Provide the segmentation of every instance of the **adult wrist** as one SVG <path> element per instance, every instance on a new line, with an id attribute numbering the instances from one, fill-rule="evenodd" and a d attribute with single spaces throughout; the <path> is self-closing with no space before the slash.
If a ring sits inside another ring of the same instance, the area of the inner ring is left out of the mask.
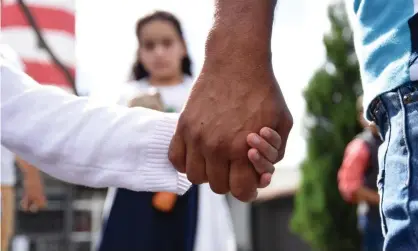
<path id="1" fill-rule="evenodd" d="M 254 62 L 257 64 L 271 64 L 271 40 L 274 11 L 277 0 L 242 0 L 238 1 L 234 0 L 216 0 L 216 7 L 214 24 L 209 34 L 206 46 L 206 61 L 214 60 L 218 62 L 229 61 L 240 62 L 237 60 L 244 60 L 248 63 Z"/>
<path id="2" fill-rule="evenodd" d="M 141 173 L 144 178 L 144 182 L 145 190 L 154 192 L 159 191 L 166 191 L 182 195 L 187 192 L 191 185 L 191 184 L 186 175 L 176 171 L 173 165 L 168 161 L 168 151 L 171 140 L 177 125 L 178 118 L 178 114 L 174 114 L 160 113 L 164 116 L 157 120 L 154 126 L 150 131 L 146 138 L 144 136 L 142 140 L 147 141 L 147 148 L 144 150 L 142 162 L 140 168 Z"/>
<path id="3" fill-rule="evenodd" d="M 235 34 L 230 32 L 226 28 L 217 26 L 211 30 L 208 36 L 205 49 L 205 63 L 214 63 L 223 65 L 238 64 L 238 63 L 258 65 L 269 66 L 272 62 L 272 55 L 270 43 L 263 38 L 254 36 L 254 37 L 241 36 L 235 32 Z"/>

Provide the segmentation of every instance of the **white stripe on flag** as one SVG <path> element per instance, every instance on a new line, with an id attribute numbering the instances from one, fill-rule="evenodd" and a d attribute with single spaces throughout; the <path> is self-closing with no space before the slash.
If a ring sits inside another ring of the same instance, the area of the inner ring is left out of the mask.
<path id="1" fill-rule="evenodd" d="M 74 94 L 74 91 L 69 87 L 59 86 L 57 87 L 71 94 Z M 42 85 L 56 86 L 56 84 L 54 83 L 39 83 Z"/>
<path id="2" fill-rule="evenodd" d="M 48 53 L 44 50 L 39 48 L 37 39 L 33 31 L 28 27 L 18 27 L 14 28 L 3 28 L 1 33 L 0 42 L 10 45 L 19 55 L 22 59 L 43 62 L 50 62 L 51 59 Z M 74 67 L 76 63 L 75 52 L 75 38 L 65 33 L 56 31 L 44 31 L 43 34 L 46 42 L 58 58 L 67 66 Z"/>
<path id="3" fill-rule="evenodd" d="M 75 1 L 76 0 L 25 0 L 25 3 L 29 6 L 34 6 L 50 8 L 65 10 L 74 13 L 76 8 Z M 18 3 L 17 2 L 17 0 L 2 0 L 4 5 L 9 5 Z"/>

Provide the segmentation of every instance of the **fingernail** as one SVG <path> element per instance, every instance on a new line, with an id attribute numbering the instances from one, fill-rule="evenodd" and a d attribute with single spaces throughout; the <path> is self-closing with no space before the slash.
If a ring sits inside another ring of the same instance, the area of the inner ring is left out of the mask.
<path id="1" fill-rule="evenodd" d="M 270 137 L 271 133 L 269 129 L 265 128 L 263 128 L 260 133 L 261 133 L 262 136 L 267 138 Z"/>
<path id="2" fill-rule="evenodd" d="M 268 173 L 264 173 L 266 174 L 263 174 L 262 179 L 263 184 L 266 186 L 267 186 L 271 183 L 272 175 Z"/>
<path id="3" fill-rule="evenodd" d="M 266 175 L 267 177 L 266 176 L 266 181 L 269 185 L 270 184 L 272 179 L 272 175 Z"/>
<path id="4" fill-rule="evenodd" d="M 259 144 L 260 142 L 260 140 L 257 135 L 254 135 L 252 138 L 253 143 L 255 144 Z"/>
<path id="5" fill-rule="evenodd" d="M 260 159 L 260 155 L 258 151 L 255 151 L 255 152 L 254 156 L 255 160 L 259 160 Z"/>

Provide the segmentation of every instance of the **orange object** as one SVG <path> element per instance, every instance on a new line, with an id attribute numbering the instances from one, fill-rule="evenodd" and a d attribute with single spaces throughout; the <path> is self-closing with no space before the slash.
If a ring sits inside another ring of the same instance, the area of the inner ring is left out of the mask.
<path id="1" fill-rule="evenodd" d="M 158 210 L 164 212 L 171 212 L 173 209 L 175 205 L 177 199 L 177 195 L 175 193 L 165 192 L 157 192 L 159 193 L 154 194 L 152 202 L 153 206 Z"/>

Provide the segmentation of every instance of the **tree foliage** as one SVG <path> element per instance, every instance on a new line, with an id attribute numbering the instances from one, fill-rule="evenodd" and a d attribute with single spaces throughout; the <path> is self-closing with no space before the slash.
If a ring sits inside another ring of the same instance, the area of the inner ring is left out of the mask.
<path id="1" fill-rule="evenodd" d="M 323 251 L 360 251 L 360 237 L 357 227 L 356 205 L 349 205 L 343 201 L 338 190 L 337 181 L 337 173 L 341 163 L 345 147 L 361 129 L 356 121 L 356 100 L 361 91 L 361 85 L 357 60 L 355 54 L 351 30 L 342 4 L 337 4 L 329 7 L 328 15 L 331 23 L 331 32 L 323 37 L 326 50 L 326 63 L 314 75 L 304 93 L 307 109 L 309 125 L 307 125 L 307 157 L 301 167 L 303 175 L 301 187 L 296 196 L 294 215 L 292 221 L 292 229 L 310 244 L 313 249 Z"/>

